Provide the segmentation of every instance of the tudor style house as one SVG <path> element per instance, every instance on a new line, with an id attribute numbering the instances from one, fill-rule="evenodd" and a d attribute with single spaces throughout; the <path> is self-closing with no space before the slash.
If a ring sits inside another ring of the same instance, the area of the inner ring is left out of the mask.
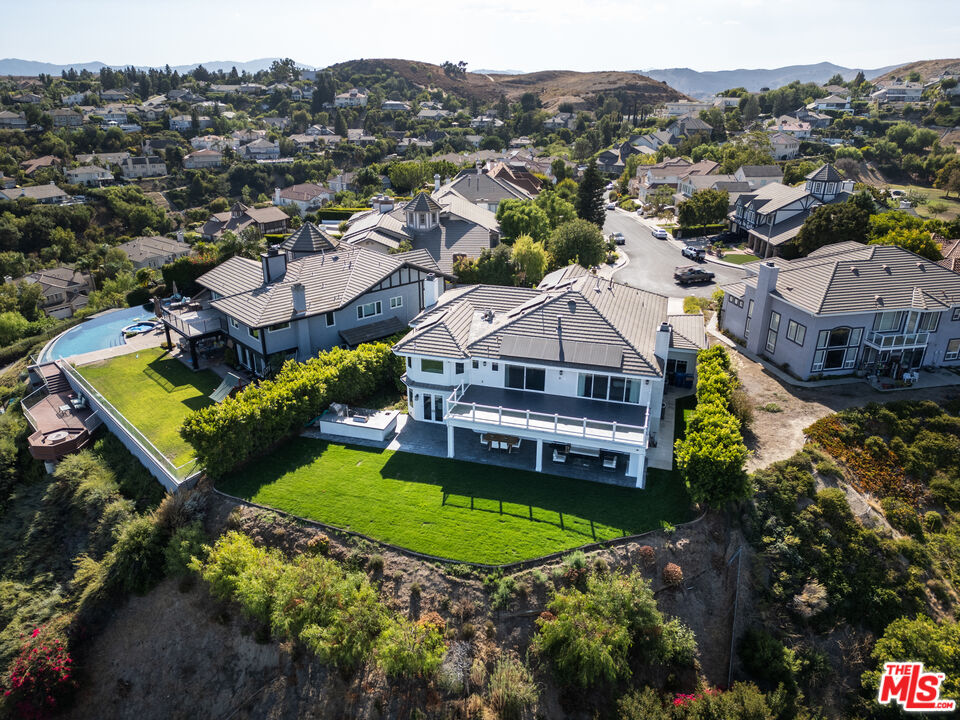
<path id="1" fill-rule="evenodd" d="M 803 380 L 820 375 L 860 373 L 897 379 L 921 367 L 960 367 L 960 275 L 899 247 L 844 242 L 820 248 L 804 258 L 790 261 L 778 258 L 743 266 L 753 274 L 740 283 L 725 286 L 720 327 L 745 341 L 747 351 L 764 356 Z"/>
<path id="2" fill-rule="evenodd" d="M 475 285 L 445 292 L 437 306 L 411 320 L 414 330 L 394 346 L 394 352 L 405 359 L 408 408 L 413 421 L 446 425 L 448 456 L 455 457 L 457 442 L 479 442 L 514 449 L 527 442 L 535 447 L 532 464 L 537 472 L 575 456 L 599 458 L 604 468 L 636 487 L 643 488 L 648 447 L 654 447 L 659 430 L 664 389 L 668 374 L 694 375 L 697 350 L 706 345 L 702 315 L 668 315 L 666 297 L 593 276 L 577 265 L 550 273 L 536 289 Z"/>
<path id="3" fill-rule="evenodd" d="M 761 187 L 755 192 L 747 192 L 738 196 L 734 208 L 728 216 L 732 230 L 746 237 L 748 247 L 761 258 L 778 256 L 785 245 L 792 242 L 798 234 L 803 223 L 816 206 L 846 201 L 853 190 L 853 182 L 844 180 L 838 171 L 831 165 L 826 164 L 806 176 L 804 185 L 795 187 L 785 185 L 779 182 L 771 182 Z"/>
<path id="4" fill-rule="evenodd" d="M 161 309 L 168 340 L 172 332 L 181 337 L 181 345 L 189 350 L 194 367 L 199 367 L 197 344 L 208 339 L 222 340 L 234 351 L 240 364 L 258 375 L 265 375 L 273 364 L 292 358 L 303 361 L 320 351 L 336 346 L 352 346 L 386 337 L 406 328 L 412 317 L 435 304 L 443 289 L 444 277 L 428 254 L 420 251 L 386 255 L 340 244 L 316 233 L 304 233 L 261 254 L 260 262 L 235 256 L 201 276 L 197 281 L 206 291 L 182 307 Z"/>

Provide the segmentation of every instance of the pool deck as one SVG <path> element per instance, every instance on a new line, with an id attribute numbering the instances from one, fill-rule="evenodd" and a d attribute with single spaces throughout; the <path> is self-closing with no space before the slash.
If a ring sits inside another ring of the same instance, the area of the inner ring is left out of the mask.
<path id="1" fill-rule="evenodd" d="M 153 331 L 135 336 L 131 338 L 127 338 L 124 344 L 110 347 L 86 353 L 70 356 L 65 359 L 75 366 L 80 366 L 111 358 L 128 354 L 145 349 L 159 346 L 164 340 L 162 326 Z"/>

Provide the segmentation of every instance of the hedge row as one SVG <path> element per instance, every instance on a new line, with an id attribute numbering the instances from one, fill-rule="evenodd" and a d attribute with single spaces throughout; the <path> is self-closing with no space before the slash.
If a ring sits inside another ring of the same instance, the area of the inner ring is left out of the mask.
<path id="1" fill-rule="evenodd" d="M 345 220 L 350 218 L 354 213 L 370 211 L 370 208 L 338 208 L 336 209 L 319 209 L 312 212 L 319 220 Z"/>
<path id="2" fill-rule="evenodd" d="M 744 467 L 748 452 L 742 437 L 740 422 L 731 411 L 730 401 L 738 382 L 726 349 L 720 344 L 698 352 L 697 404 L 685 438 L 675 441 L 676 465 L 689 485 L 693 501 L 713 507 L 721 507 L 730 501 L 745 497 L 749 493 L 750 485 Z"/>
<path id="3" fill-rule="evenodd" d="M 236 396 L 189 414 L 179 432 L 195 449 L 199 462 L 211 476 L 218 477 L 240 464 L 264 453 L 278 443 L 297 434 L 312 419 L 318 416 L 333 402 L 354 403 L 395 382 L 402 370 L 402 360 L 393 355 L 389 343 L 364 344 L 354 350 L 332 349 L 304 363 L 288 362 L 273 379 L 247 387 Z"/>
<path id="4" fill-rule="evenodd" d="M 704 236 L 718 234 L 728 229 L 726 223 L 717 223 L 699 226 L 681 227 L 676 231 L 675 235 L 677 239 L 684 238 L 702 237 Z"/>

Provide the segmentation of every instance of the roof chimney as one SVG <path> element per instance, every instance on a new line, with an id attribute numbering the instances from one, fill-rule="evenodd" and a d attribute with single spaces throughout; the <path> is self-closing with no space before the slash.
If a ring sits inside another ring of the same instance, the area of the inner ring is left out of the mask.
<path id="1" fill-rule="evenodd" d="M 294 313 L 299 316 L 305 314 L 306 310 L 305 287 L 303 284 L 298 282 L 291 286 L 291 290 Z"/>
<path id="2" fill-rule="evenodd" d="M 269 284 L 282 278 L 285 273 L 287 260 L 285 253 L 281 253 L 278 245 L 271 245 L 266 252 L 260 253 L 263 278 L 264 284 Z"/>
<path id="3" fill-rule="evenodd" d="M 439 173 L 435 173 L 434 176 L 434 191 L 438 191 L 440 189 L 441 181 L 441 177 Z"/>
<path id="4" fill-rule="evenodd" d="M 669 351 L 670 343 L 672 336 L 672 326 L 664 320 L 661 324 L 656 335 L 655 342 L 655 348 L 654 352 L 655 356 L 666 362 Z"/>

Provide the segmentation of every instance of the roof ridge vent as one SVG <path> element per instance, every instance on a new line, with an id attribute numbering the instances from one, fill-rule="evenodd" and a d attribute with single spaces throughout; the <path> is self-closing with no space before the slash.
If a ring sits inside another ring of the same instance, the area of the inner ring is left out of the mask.
<path id="1" fill-rule="evenodd" d="M 857 267 L 858 266 L 851 266 L 850 269 L 853 274 L 858 275 L 859 271 Z"/>

